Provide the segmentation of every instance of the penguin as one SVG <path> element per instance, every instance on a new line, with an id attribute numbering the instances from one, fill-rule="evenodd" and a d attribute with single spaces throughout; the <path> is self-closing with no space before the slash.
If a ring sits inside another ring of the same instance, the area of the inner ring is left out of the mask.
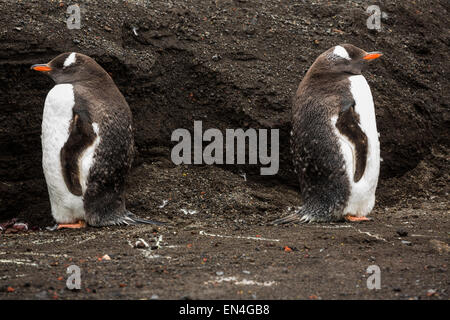
<path id="1" fill-rule="evenodd" d="M 375 193 L 378 181 L 380 164 L 380 153 L 379 134 L 377 130 L 374 103 L 369 85 L 361 73 L 370 61 L 382 57 L 382 52 L 367 52 L 350 44 L 342 44 L 333 47 L 324 52 L 317 58 L 301 81 L 293 101 L 292 114 L 291 151 L 293 159 L 294 169 L 298 176 L 303 204 L 295 213 L 274 221 L 275 225 L 293 222 L 302 222 L 365 221 L 375 204 Z"/>
<path id="2" fill-rule="evenodd" d="M 42 164 L 49 195 L 52 215 L 57 225 L 50 230 L 65 228 L 80 228 L 88 225 L 97 227 L 113 225 L 125 225 L 142 223 L 151 224 L 161 224 L 161 223 L 138 218 L 126 209 L 124 195 L 126 178 L 131 166 L 134 153 L 134 144 L 131 111 L 125 99 L 107 72 L 91 58 L 81 53 L 70 52 L 59 55 L 46 64 L 34 64 L 31 69 L 41 72 L 52 78 L 55 84 L 46 97 L 43 114 L 41 139 L 42 145 Z"/>

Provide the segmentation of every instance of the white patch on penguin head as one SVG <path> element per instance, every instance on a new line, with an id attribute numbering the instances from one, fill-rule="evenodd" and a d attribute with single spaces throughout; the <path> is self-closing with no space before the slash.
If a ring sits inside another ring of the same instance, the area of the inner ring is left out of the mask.
<path id="1" fill-rule="evenodd" d="M 97 136 L 99 135 L 99 128 L 98 124 L 94 122 L 93 124 L 92 122 L 92 125 L 93 129 Z"/>
<path id="2" fill-rule="evenodd" d="M 346 60 L 351 60 L 351 59 L 347 51 L 344 47 L 338 45 L 337 47 L 336 45 L 333 51 L 333 55 L 335 55 L 341 58 L 348 59 Z"/>
<path id="3" fill-rule="evenodd" d="M 63 66 L 66 67 L 67 67 L 75 63 L 76 61 L 76 53 L 74 52 L 72 52 L 66 59 L 64 62 Z"/>

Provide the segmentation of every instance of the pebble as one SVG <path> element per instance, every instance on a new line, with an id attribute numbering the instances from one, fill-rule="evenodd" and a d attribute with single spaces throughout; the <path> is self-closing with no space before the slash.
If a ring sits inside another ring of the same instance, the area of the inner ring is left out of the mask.
<path id="1" fill-rule="evenodd" d="M 429 289 L 427 292 L 427 296 L 430 297 L 436 295 L 437 291 L 433 289 Z"/>
<path id="2" fill-rule="evenodd" d="M 138 239 L 136 242 L 134 247 L 137 248 L 148 248 L 149 246 L 149 245 L 146 241 L 142 239 Z"/>

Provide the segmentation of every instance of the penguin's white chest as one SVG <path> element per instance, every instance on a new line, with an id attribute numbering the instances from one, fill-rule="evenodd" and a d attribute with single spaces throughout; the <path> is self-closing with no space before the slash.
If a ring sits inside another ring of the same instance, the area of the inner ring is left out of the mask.
<path id="1" fill-rule="evenodd" d="M 73 87 L 71 84 L 60 84 L 51 89 L 46 98 L 43 115 L 42 128 L 42 137 L 41 135 L 43 156 L 42 160 L 44 173 L 47 184 L 51 205 L 52 213 L 57 223 L 71 223 L 84 218 L 83 200 L 81 196 L 76 196 L 69 191 L 63 177 L 60 157 L 60 153 L 69 136 L 70 125 L 73 115 L 73 107 L 75 103 Z"/>
<path id="2" fill-rule="evenodd" d="M 361 74 L 349 77 L 351 93 L 355 102 L 355 112 L 359 114 L 360 127 L 367 137 L 368 143 L 368 149 L 366 166 L 363 176 L 358 182 L 354 182 L 355 160 L 355 146 L 344 136 L 336 129 L 336 133 L 339 138 L 341 150 L 345 161 L 346 169 L 350 184 L 350 196 L 346 207 L 344 210 L 344 215 L 348 214 L 358 216 L 365 216 L 371 212 L 375 203 L 375 193 L 378 181 L 380 162 L 380 158 L 379 135 L 377 129 L 375 112 L 373 100 L 370 88 L 365 78 Z"/>

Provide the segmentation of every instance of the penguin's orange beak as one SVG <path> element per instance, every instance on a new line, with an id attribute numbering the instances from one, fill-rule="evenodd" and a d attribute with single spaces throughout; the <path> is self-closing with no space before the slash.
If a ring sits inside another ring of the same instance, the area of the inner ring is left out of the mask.
<path id="1" fill-rule="evenodd" d="M 47 72 L 52 70 L 52 68 L 46 64 L 36 64 L 31 66 L 31 69 L 42 72 Z"/>
<path id="2" fill-rule="evenodd" d="M 376 59 L 382 56 L 383 54 L 380 52 L 370 52 L 368 53 L 364 56 L 363 57 L 364 60 L 371 60 Z"/>

